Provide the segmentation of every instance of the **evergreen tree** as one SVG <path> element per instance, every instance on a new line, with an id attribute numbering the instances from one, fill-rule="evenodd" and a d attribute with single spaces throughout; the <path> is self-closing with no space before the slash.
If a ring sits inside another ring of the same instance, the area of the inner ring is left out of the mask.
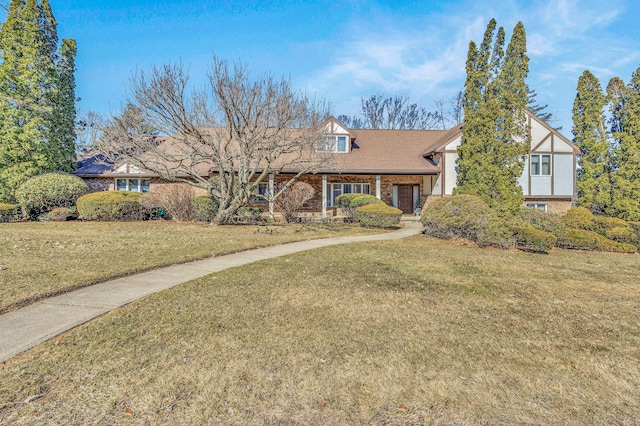
<path id="1" fill-rule="evenodd" d="M 611 204 L 607 211 L 610 215 L 633 221 L 640 221 L 640 68 L 633 73 L 630 83 L 626 86 L 619 78 L 612 79 L 607 87 L 607 92 L 611 106 L 611 130 L 616 142 L 613 155 L 615 169 L 612 174 L 611 181 L 612 187 Z"/>
<path id="2" fill-rule="evenodd" d="M 482 43 L 478 49 L 474 41 L 470 43 L 466 68 L 467 75 L 463 102 L 465 123 L 462 129 L 462 143 L 458 150 L 458 179 L 456 193 L 466 193 L 479 196 L 499 212 L 512 212 L 518 209 L 524 200 L 518 180 L 524 170 L 524 158 L 529 148 L 530 140 L 524 111 L 526 107 L 528 88 L 525 81 L 528 71 L 528 58 L 526 54 L 526 36 L 522 23 L 516 24 L 510 43 L 504 52 L 505 33 L 502 27 L 496 32 L 496 22 L 493 18 L 487 27 Z"/>
<path id="3" fill-rule="evenodd" d="M 573 108 L 573 125 L 574 143 L 581 149 L 582 153 L 578 161 L 579 167 L 577 175 L 577 204 L 590 209 L 593 213 L 601 214 L 606 211 L 611 202 L 611 176 L 612 166 L 603 110 L 607 102 L 598 79 L 586 69 L 578 79 L 577 92 Z"/>
<path id="4" fill-rule="evenodd" d="M 43 172 L 59 170 L 72 171 L 74 164 L 73 147 L 74 127 L 69 125 L 68 120 L 75 120 L 75 105 L 69 104 L 70 95 L 75 103 L 75 87 L 73 72 L 75 65 L 75 42 L 65 42 L 63 46 L 63 59 L 59 59 L 57 51 L 58 40 L 57 25 L 48 0 L 43 0 L 41 4 L 34 0 L 11 0 L 6 20 L 0 31 L 0 50 L 1 54 L 0 73 L 0 199 L 10 199 L 16 187 L 29 177 Z"/>

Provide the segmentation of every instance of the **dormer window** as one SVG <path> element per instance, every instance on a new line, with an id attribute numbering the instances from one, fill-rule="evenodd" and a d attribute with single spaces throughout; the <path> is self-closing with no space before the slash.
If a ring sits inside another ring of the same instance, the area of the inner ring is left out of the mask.
<path id="1" fill-rule="evenodd" d="M 317 142 L 316 152 L 339 153 L 344 153 L 348 152 L 348 144 L 347 146 L 348 136 L 322 136 Z"/>

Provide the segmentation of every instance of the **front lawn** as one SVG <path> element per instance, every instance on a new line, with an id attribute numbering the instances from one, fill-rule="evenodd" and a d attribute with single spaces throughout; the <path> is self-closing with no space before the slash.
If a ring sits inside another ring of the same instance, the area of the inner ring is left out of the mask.
<path id="1" fill-rule="evenodd" d="M 166 265 L 275 244 L 318 238 L 381 232 L 368 230 L 355 225 L 333 224 L 280 225 L 270 226 L 212 226 L 205 224 L 154 221 L 150 222 L 82 222 L 14 223 L 0 224 L 0 312 L 64 291 L 122 275 Z"/>
<path id="2" fill-rule="evenodd" d="M 635 424 L 640 417 L 640 305 L 639 256 L 557 250 L 548 255 L 467 247 L 418 236 L 399 241 L 361 243 L 320 249 L 231 269 L 176 287 L 122 308 L 16 357 L 0 367 L 0 424 L 104 424 L 323 424 Z"/>

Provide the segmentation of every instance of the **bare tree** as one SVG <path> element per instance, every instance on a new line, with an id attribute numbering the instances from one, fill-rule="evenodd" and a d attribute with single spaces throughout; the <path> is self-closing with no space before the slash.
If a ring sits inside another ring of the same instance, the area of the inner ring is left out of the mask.
<path id="1" fill-rule="evenodd" d="M 95 146 L 96 141 L 100 140 L 100 133 L 106 121 L 105 117 L 99 113 L 91 111 L 78 114 L 78 119 L 76 120 L 75 131 L 76 136 L 75 147 L 77 154 L 83 154 L 92 150 Z"/>
<path id="2" fill-rule="evenodd" d="M 297 182 L 284 190 L 281 194 L 275 201 L 276 208 L 281 212 L 284 219 L 288 223 L 295 219 L 296 215 L 304 205 L 308 201 L 313 198 L 315 191 L 311 185 L 305 182 Z"/>
<path id="3" fill-rule="evenodd" d="M 387 98 L 380 94 L 376 94 L 367 99 L 361 98 L 362 118 L 340 115 L 339 120 L 349 127 L 353 128 L 376 129 L 420 129 L 420 130 L 437 128 L 439 124 L 440 118 L 437 111 L 433 112 L 428 111 L 423 107 L 418 106 L 416 103 L 411 103 L 409 97 L 402 94 Z M 346 123 L 351 123 L 351 127 Z"/>
<path id="4" fill-rule="evenodd" d="M 213 64 L 208 73 L 208 83 L 203 89 L 191 88 L 188 73 L 181 64 L 153 67 L 147 72 L 139 72 L 131 78 L 128 103 L 120 116 L 112 117 L 103 129 L 98 148 L 108 162 L 129 164 L 154 173 L 166 180 L 186 183 L 206 190 L 219 201 L 219 209 L 213 221 L 220 224 L 228 222 L 239 208 L 251 202 L 258 191 L 258 185 L 272 173 L 276 174 L 286 171 L 292 177 L 272 196 L 276 198 L 283 192 L 302 174 L 310 173 L 329 165 L 332 156 L 315 152 L 316 143 L 323 131 L 328 112 L 325 102 L 317 102 L 292 89 L 290 81 L 265 75 L 253 80 L 246 65 L 236 63 L 231 66 L 214 56 Z"/>

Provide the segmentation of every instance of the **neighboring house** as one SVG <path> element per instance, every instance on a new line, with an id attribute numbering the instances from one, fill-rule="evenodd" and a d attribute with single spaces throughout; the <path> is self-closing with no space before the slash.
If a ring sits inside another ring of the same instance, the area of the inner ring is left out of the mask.
<path id="1" fill-rule="evenodd" d="M 335 119 L 330 119 L 326 125 L 327 132 L 318 142 L 316 151 L 333 153 L 334 161 L 331 167 L 301 177 L 300 181 L 309 182 L 316 190 L 316 194 L 304 210 L 324 216 L 336 214 L 335 198 L 342 193 L 369 193 L 409 214 L 431 200 L 452 194 L 457 178 L 457 147 L 461 142 L 462 124 L 448 130 L 351 130 Z M 573 143 L 527 111 L 531 135 L 531 150 L 526 161 L 525 171 L 519 181 L 524 193 L 527 206 L 552 211 L 566 211 L 575 199 L 576 156 L 580 151 Z M 147 192 L 155 186 L 168 183 L 153 175 L 125 164 L 110 166 L 99 165 L 93 156 L 79 162 L 76 174 L 84 178 L 93 190 L 125 190 Z M 268 181 L 260 185 L 259 192 L 263 195 L 269 194 L 279 181 L 287 179 L 287 173 L 270 175 Z M 273 203 L 262 202 L 273 214 Z"/>

